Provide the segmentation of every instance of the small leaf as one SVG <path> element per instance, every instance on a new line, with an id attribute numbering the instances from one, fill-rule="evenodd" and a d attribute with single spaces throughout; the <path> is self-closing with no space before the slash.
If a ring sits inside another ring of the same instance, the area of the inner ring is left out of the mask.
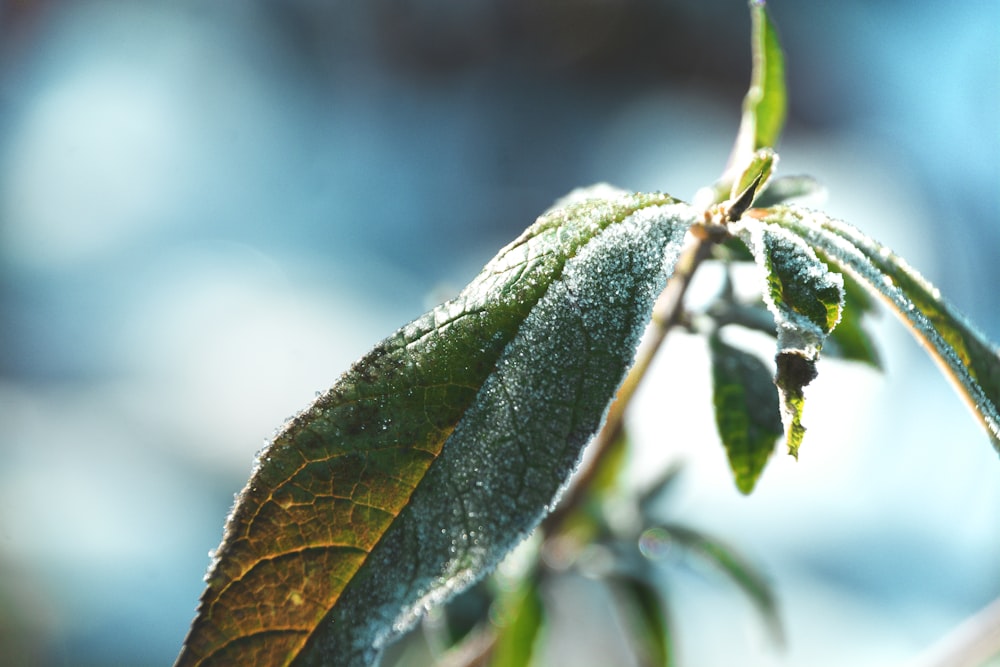
<path id="1" fill-rule="evenodd" d="M 527 667 L 530 663 L 539 634 L 545 620 L 545 609 L 534 578 L 529 577 L 521 581 L 519 586 L 512 590 L 504 592 L 497 601 L 498 609 L 494 617 L 497 619 L 496 641 L 492 654 L 491 667 Z"/>
<path id="2" fill-rule="evenodd" d="M 777 207 L 759 214 L 764 222 L 780 225 L 803 238 L 825 256 L 829 262 L 867 287 L 870 292 L 885 301 L 910 328 L 954 383 L 988 432 L 996 449 L 1000 451 L 1000 361 L 997 348 L 975 329 L 942 298 L 937 289 L 888 249 L 845 223 L 816 212 L 790 207 Z"/>
<path id="3" fill-rule="evenodd" d="M 332 388 L 286 425 L 263 452 L 228 521 L 196 617 L 177 662 L 179 666 L 232 664 L 358 667 L 375 663 L 383 646 L 412 624 L 425 609 L 472 585 L 535 527 L 573 471 L 585 444 L 597 430 L 634 356 L 635 347 L 680 250 L 687 228 L 699 218 L 700 212 L 663 194 L 632 194 L 604 189 L 598 199 L 577 192 L 574 201 L 547 213 L 496 256 L 460 295 L 400 329 L 351 367 Z"/>
<path id="4" fill-rule="evenodd" d="M 815 363 L 827 337 L 839 321 L 843 303 L 843 280 L 841 275 L 830 270 L 801 238 L 776 225 L 762 222 L 751 216 L 745 216 L 733 229 L 734 234 L 747 245 L 754 256 L 763 276 L 762 297 L 775 318 L 778 342 L 775 381 L 781 400 L 782 416 L 789 453 L 796 457 L 805 432 L 802 420 L 804 401 L 803 388 L 816 377 Z"/>
<path id="5" fill-rule="evenodd" d="M 748 209 L 755 199 L 757 193 L 762 192 L 767 186 L 769 180 L 777 164 L 778 156 L 771 147 L 763 147 L 754 152 L 750 161 L 741 174 L 734 182 L 728 199 L 732 202 L 729 219 L 733 220 L 738 219 L 746 209 Z"/>
<path id="6" fill-rule="evenodd" d="M 764 363 L 755 356 L 725 343 L 717 332 L 709 339 L 712 365 L 713 395 L 716 422 L 720 437 L 725 447 L 736 485 L 742 493 L 749 494 L 753 489 L 775 446 L 783 431 L 778 395 L 773 384 L 770 371 Z"/>
<path id="7" fill-rule="evenodd" d="M 700 555 L 718 567 L 749 598 L 763 618 L 775 642 L 779 644 L 783 643 L 783 631 L 776 600 L 771 590 L 770 584 L 760 572 L 726 545 L 705 535 L 699 531 L 677 524 L 667 524 L 658 528 L 668 536 L 671 541 Z"/>
<path id="8" fill-rule="evenodd" d="M 674 664 L 670 635 L 669 619 L 666 607 L 659 592 L 654 585 L 642 578 L 625 574 L 617 574 L 603 579 L 613 594 L 624 620 L 623 626 L 634 640 L 639 665 L 643 667 L 668 667 Z"/>
<path id="9" fill-rule="evenodd" d="M 787 102 L 783 55 L 776 31 L 770 18 L 764 0 L 750 0 L 752 25 L 751 30 L 752 68 L 750 87 L 744 99 L 742 119 L 730 163 L 730 169 L 740 170 L 749 163 L 753 154 L 760 148 L 775 147 L 781 134 L 786 116 Z"/>
<path id="10" fill-rule="evenodd" d="M 623 427 L 617 438 L 613 442 L 607 454 L 603 459 L 599 468 L 596 472 L 594 480 L 590 486 L 589 493 L 594 499 L 599 500 L 614 492 L 618 487 L 627 463 L 630 442 L 628 436 L 627 430 Z"/>

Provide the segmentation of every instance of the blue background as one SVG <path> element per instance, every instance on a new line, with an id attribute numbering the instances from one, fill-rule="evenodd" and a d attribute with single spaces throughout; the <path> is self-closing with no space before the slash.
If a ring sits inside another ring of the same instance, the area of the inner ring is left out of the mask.
<path id="1" fill-rule="evenodd" d="M 138 666 L 170 663 L 184 639 L 225 514 L 266 437 L 378 339 L 461 287 L 491 255 L 566 190 L 597 181 L 688 197 L 718 175 L 728 155 L 749 73 L 748 13 L 740 0 L 328 2 L 284 2 L 3 2 L 0 7 L 0 656 L 5 664 Z M 693 571 L 672 583 L 680 620 L 682 664 L 878 664 L 915 659 L 965 617 L 1000 595 L 1000 465 L 963 405 L 900 328 L 881 318 L 888 376 L 844 364 L 825 364 L 807 409 L 810 437 L 796 466 L 780 456 L 749 500 L 735 494 L 713 436 L 701 343 L 677 335 L 634 413 L 641 460 L 663 465 L 681 457 L 690 469 L 676 508 L 680 517 L 733 543 L 771 576 L 787 614 L 790 641 L 783 652 L 765 646 L 759 621 L 712 573 Z M 1000 5 L 994 1 L 804 3 L 776 0 L 770 4 L 788 53 L 791 105 L 780 173 L 811 173 L 829 186 L 826 208 L 898 250 L 997 341 L 1000 228 Z M 595 665 L 614 658 L 613 648 L 597 647 L 571 660 Z"/>

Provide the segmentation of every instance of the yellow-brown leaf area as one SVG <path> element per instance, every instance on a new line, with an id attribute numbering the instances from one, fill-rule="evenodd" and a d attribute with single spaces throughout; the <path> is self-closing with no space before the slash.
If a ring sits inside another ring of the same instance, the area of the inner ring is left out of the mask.
<path id="1" fill-rule="evenodd" d="M 242 495 L 238 512 L 229 523 L 242 533 L 225 541 L 202 601 L 201 612 L 177 665 L 218 665 L 233 664 L 290 665 L 403 507 L 452 430 L 431 427 L 417 440 L 403 446 L 386 438 L 373 438 L 373 449 L 322 456 L 310 462 L 300 455 L 300 464 L 287 472 L 287 478 L 273 485 L 259 474 Z"/>
<path id="2" fill-rule="evenodd" d="M 600 230 L 643 207 L 673 201 L 664 194 L 624 196 L 612 202 L 584 202 L 542 217 L 518 239 L 505 248 L 459 296 L 410 323 L 376 346 L 308 409 L 290 421 L 262 453 L 257 467 L 230 517 L 196 617 L 176 665 L 182 667 L 213 665 L 287 665 L 293 662 L 406 504 L 490 372 L 507 342 L 566 262 Z"/>

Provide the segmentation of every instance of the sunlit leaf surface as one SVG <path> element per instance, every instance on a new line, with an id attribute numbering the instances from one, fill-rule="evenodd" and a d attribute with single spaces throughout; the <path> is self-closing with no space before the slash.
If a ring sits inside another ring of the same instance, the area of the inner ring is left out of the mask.
<path id="1" fill-rule="evenodd" d="M 923 343 L 953 381 L 991 436 L 994 445 L 1000 452 L 1000 359 L 997 348 L 942 299 L 939 291 L 887 248 L 862 234 L 851 226 L 817 212 L 790 207 L 778 207 L 753 213 L 767 222 L 780 225 L 801 236 L 825 256 L 829 261 L 864 285 L 888 304 L 909 326 L 919 341 Z"/>
<path id="2" fill-rule="evenodd" d="M 605 188 L 579 194 L 541 218 L 495 257 L 459 296 L 400 329 L 360 360 L 311 406 L 288 423 L 264 450 L 227 523 L 194 624 L 176 664 L 180 665 L 335 665 L 349 667 L 373 664 L 384 645 L 411 624 L 427 608 L 475 582 L 535 526 L 575 467 L 582 449 L 597 429 L 633 358 L 635 346 L 697 211 L 662 194 L 630 194 Z"/>

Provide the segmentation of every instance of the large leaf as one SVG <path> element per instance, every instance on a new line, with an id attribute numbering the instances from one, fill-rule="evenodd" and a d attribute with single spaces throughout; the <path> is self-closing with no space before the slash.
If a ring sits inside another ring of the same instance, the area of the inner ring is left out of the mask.
<path id="1" fill-rule="evenodd" d="M 827 337 L 840 320 L 843 301 L 843 277 L 830 270 L 801 238 L 778 225 L 746 215 L 733 228 L 733 233 L 748 246 L 761 270 L 763 281 L 762 297 L 775 318 L 778 347 L 775 380 L 781 400 L 782 415 L 789 452 L 796 457 L 805 432 L 802 420 L 805 387 L 816 377 L 816 361 Z"/>
<path id="2" fill-rule="evenodd" d="M 797 234 L 817 249 L 831 263 L 861 283 L 883 300 L 899 315 L 953 381 L 991 436 L 994 445 L 1000 452 L 1000 359 L 997 348 L 942 299 L 938 290 L 887 248 L 865 236 L 849 225 L 816 212 L 792 207 L 776 207 L 772 209 L 751 212 L 766 222 L 779 225 Z"/>
<path id="3" fill-rule="evenodd" d="M 289 422 L 265 448 L 226 525 L 193 626 L 178 659 L 177 665 L 368 665 L 376 661 L 381 648 L 432 605 L 471 585 L 535 526 L 574 470 L 582 449 L 598 428 L 633 358 L 635 346 L 649 318 L 653 302 L 671 272 L 687 228 L 699 217 L 697 211 L 662 194 L 630 194 L 604 188 L 597 199 L 585 192 L 542 217 L 495 257 L 457 298 L 432 310 L 377 345 L 311 406 Z"/>

